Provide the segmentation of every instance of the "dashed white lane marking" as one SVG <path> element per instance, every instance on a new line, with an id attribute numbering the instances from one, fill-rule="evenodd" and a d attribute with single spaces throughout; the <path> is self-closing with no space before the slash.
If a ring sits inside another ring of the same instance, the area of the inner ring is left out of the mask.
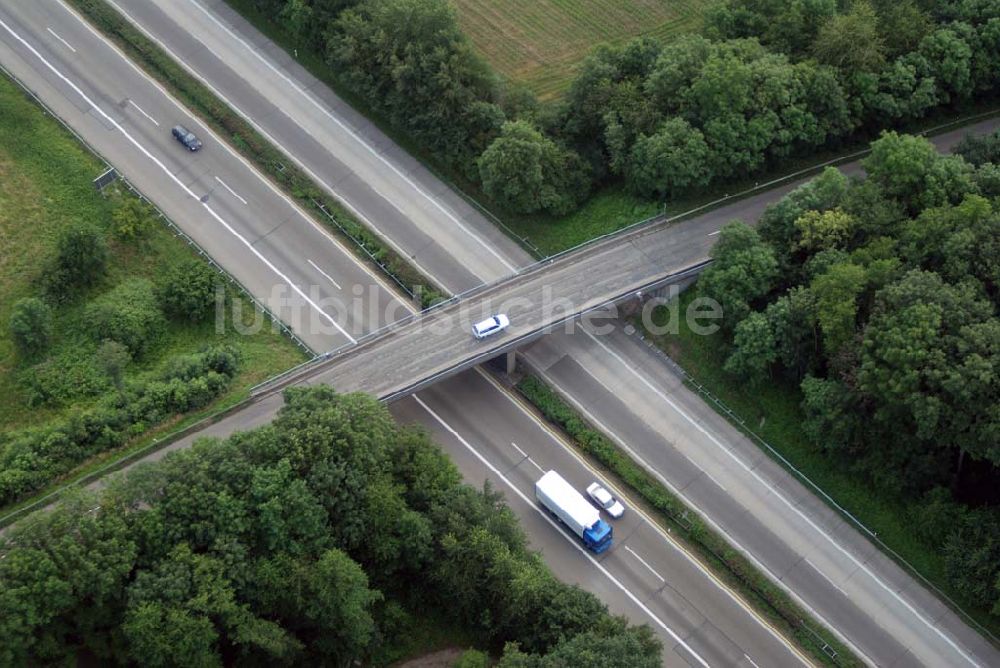
<path id="1" fill-rule="evenodd" d="M 563 531 L 537 504 L 519 489 L 481 454 L 460 434 L 446 422 L 421 399 L 418 394 L 412 394 L 414 399 L 425 411 L 479 460 L 484 465 L 548 523 L 571 545 L 587 559 L 637 606 L 651 618 L 654 622 L 671 636 L 677 644 L 685 648 L 697 662 L 705 668 L 709 668 L 709 664 L 675 632 L 669 627 L 633 593 L 613 575 L 584 548 Z"/>
<path id="2" fill-rule="evenodd" d="M 753 660 L 748 654 L 744 653 L 744 656 L 749 663 L 755 668 L 760 668 L 757 663 L 753 661 Z"/>
<path id="3" fill-rule="evenodd" d="M 244 198 L 239 195 L 219 177 L 215 175 L 214 179 L 228 191 L 228 192 L 245 205 L 249 204 Z"/>
<path id="4" fill-rule="evenodd" d="M 827 583 L 846 597 L 850 598 L 846 592 L 838 586 L 827 576 L 816 567 L 808 558 L 804 558 L 805 563 L 824 579 Z"/>
<path id="5" fill-rule="evenodd" d="M 515 443 L 511 441 L 511 446 L 515 448 L 521 455 L 523 459 L 528 461 L 535 466 L 538 470 L 544 474 L 545 470 L 539 465 L 522 449 Z"/>
<path id="6" fill-rule="evenodd" d="M 166 174 L 178 187 L 195 200 L 201 199 L 154 155 L 126 131 L 115 119 L 110 116 L 72 81 L 50 62 L 5 22 L 0 18 L 0 26 L 44 64 L 48 69 L 86 101 L 90 106 L 116 129 L 134 146 Z M 202 207 L 218 222 L 244 245 L 264 264 L 302 297 L 304 301 L 325 318 L 353 344 L 357 340 L 353 337 L 330 316 L 313 301 L 280 270 L 256 249 L 250 242 L 230 225 L 211 207 L 205 202 L 201 202 Z"/>
<path id="7" fill-rule="evenodd" d="M 47 27 L 47 31 L 73 53 L 78 52 L 68 42 L 56 33 L 51 27 Z"/>
<path id="8" fill-rule="evenodd" d="M 721 230 L 716 230 L 716 231 L 709 233 L 708 236 L 715 236 L 720 234 Z"/>
<path id="9" fill-rule="evenodd" d="M 842 546 L 828 533 L 819 526 L 775 487 L 769 484 L 750 466 L 728 449 L 725 445 L 665 394 L 661 390 L 657 385 L 651 382 L 618 354 L 607 346 L 596 337 L 585 331 L 586 334 L 664 402 L 759 483 L 762 487 L 770 490 L 776 499 L 780 500 L 790 511 L 797 515 L 836 550 L 842 554 L 882 589 L 973 666 L 981 668 L 981 664 L 977 661 L 934 623 L 907 601 L 873 571 Z M 850 643 L 841 633 L 841 639 Z M 859 654 L 864 654 L 855 648 Z M 834 628 L 827 622 L 828 627 Z"/>
<path id="10" fill-rule="evenodd" d="M 458 227 L 495 258 L 510 271 L 516 271 L 517 267 L 500 254 L 475 231 L 462 222 L 448 209 L 443 206 L 437 198 L 433 196 L 406 175 L 383 155 L 326 108 L 305 90 L 240 37 L 220 21 L 199 3 L 191 0 L 192 4 L 220 28 L 238 42 L 251 54 L 285 81 L 372 155 L 417 192 L 433 206 L 440 211 Z"/>
<path id="11" fill-rule="evenodd" d="M 627 545 L 623 547 L 648 570 L 663 583 L 667 581 L 654 569 L 640 556 Z"/>
<path id="12" fill-rule="evenodd" d="M 307 262 L 315 269 L 331 282 L 338 290 L 342 290 L 341 285 L 336 281 L 328 274 L 324 271 L 314 262 L 310 259 L 307 259 Z"/>
<path id="13" fill-rule="evenodd" d="M 151 116 L 146 112 L 133 100 L 129 98 L 128 102 L 144 116 L 149 120 L 155 125 L 159 127 L 160 124 Z"/>
<path id="14" fill-rule="evenodd" d="M 324 239 L 337 249 L 366 276 L 380 285 L 391 298 L 395 299 L 394 290 L 379 272 L 371 273 L 354 252 L 339 241 L 326 229 L 264 175 L 198 117 L 193 115 L 192 122 L 199 125 L 205 133 L 218 141 L 219 145 L 250 172 L 266 187 L 298 213 L 311 227 L 322 235 Z M 110 41 L 72 8 L 67 5 L 65 0 L 54 0 L 99 42 L 115 54 L 140 77 L 146 81 L 183 114 L 190 115 L 190 111 L 169 93 L 160 82 L 154 79 L 126 55 L 117 45 Z M 183 63 L 181 59 L 174 54 L 140 25 L 120 6 L 112 0 L 105 0 L 130 21 L 145 35 L 155 42 L 177 61 Z M 396 300 L 399 304 L 412 313 L 416 311 L 415 307 L 406 300 Z M 199 80 L 211 89 L 210 85 L 200 78 Z M 220 94 L 220 99 L 229 104 Z M 212 90 L 218 95 L 218 91 Z"/>

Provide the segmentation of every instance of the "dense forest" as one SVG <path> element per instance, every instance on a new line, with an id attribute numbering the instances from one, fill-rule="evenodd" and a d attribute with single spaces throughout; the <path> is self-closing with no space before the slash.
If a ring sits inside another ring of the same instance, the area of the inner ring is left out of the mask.
<path id="1" fill-rule="evenodd" d="M 806 438 L 881 491 L 908 502 L 914 532 L 932 549 L 943 553 L 949 584 L 976 605 L 1000 617 L 1000 134 L 962 141 L 955 156 L 940 156 L 924 138 L 888 133 L 874 143 L 864 165 L 869 178 L 855 181 L 832 168 L 766 210 L 756 230 L 738 222 L 724 228 L 712 253 L 715 261 L 699 280 L 698 291 L 722 302 L 725 332 L 731 347 L 725 369 L 750 386 L 783 381 L 801 388 Z"/>
<path id="2" fill-rule="evenodd" d="M 923 118 L 936 109 L 951 109 L 995 95 L 1000 78 L 1000 1 L 981 0 L 729 0 L 708 14 L 704 34 L 688 34 L 666 44 L 641 38 L 621 46 L 599 46 L 584 64 L 563 100 L 542 106 L 525 90 L 499 80 L 473 52 L 446 0 L 250 0 L 257 9 L 281 23 L 303 46 L 322 56 L 348 89 L 442 163 L 479 185 L 496 203 L 513 212 L 564 214 L 578 206 L 594 187 L 618 181 L 643 198 L 666 198 L 749 175 L 793 155 L 808 155 Z"/>
<path id="3" fill-rule="evenodd" d="M 589 593 L 556 581 L 537 555 L 527 550 L 524 533 L 497 493 L 464 486 L 456 469 L 423 432 L 398 427 L 381 404 L 364 395 L 340 395 L 324 387 L 287 391 L 285 406 L 273 424 L 220 441 L 206 440 L 115 480 L 101 494 L 80 493 L 50 512 L 34 513 L 0 539 L 0 666 L 66 664 L 79 657 L 119 665 L 353 665 L 355 661 L 380 663 L 426 618 L 439 617 L 464 628 L 508 668 L 583 667 L 653 668 L 660 665 L 660 644 L 648 627 L 630 627 Z"/>

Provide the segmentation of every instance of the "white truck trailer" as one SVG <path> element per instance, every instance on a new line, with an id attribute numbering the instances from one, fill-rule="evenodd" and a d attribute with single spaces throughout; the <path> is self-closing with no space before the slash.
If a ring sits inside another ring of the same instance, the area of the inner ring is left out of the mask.
<path id="1" fill-rule="evenodd" d="M 536 482 L 535 489 L 536 499 L 579 537 L 587 548 L 596 553 L 602 553 L 612 545 L 612 527 L 601 519 L 599 511 L 590 503 L 559 474 L 554 471 L 548 471 Z"/>

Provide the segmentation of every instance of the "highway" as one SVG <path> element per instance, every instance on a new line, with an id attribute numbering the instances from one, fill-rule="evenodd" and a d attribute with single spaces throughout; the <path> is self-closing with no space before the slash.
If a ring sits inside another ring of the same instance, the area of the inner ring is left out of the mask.
<path id="1" fill-rule="evenodd" d="M 228 29 L 226 18 L 236 18 L 223 2 L 191 3 L 186 0 L 113 0 L 113 4 L 166 50 L 295 161 L 307 173 L 373 229 L 400 254 L 450 292 L 457 293 L 486 280 L 510 274 L 531 261 L 531 257 L 469 203 L 435 177 L 424 166 L 387 138 L 370 122 L 330 92 L 326 86 L 299 71 L 292 78 L 285 71 L 292 63 L 292 58 L 258 34 L 237 33 Z"/>
<path id="2" fill-rule="evenodd" d="M 338 244 L 124 58 L 58 1 L 47 1 L 0 8 L 0 61 L 119 169 L 248 288 L 271 305 L 315 350 L 337 347 L 410 311 L 408 305 L 401 302 Z M 799 665 L 804 661 L 736 596 L 658 531 L 630 516 L 622 525 L 625 549 L 596 563 L 578 549 L 570 536 L 538 521 L 537 512 L 521 497 L 528 478 L 495 479 L 525 520 L 529 534 L 561 578 L 578 582 L 637 623 L 649 623 L 666 644 L 666 665 Z M 280 397 L 272 395 L 200 435 L 222 435 L 269 422 L 280 405 Z M 512 403 L 503 409 L 519 416 L 519 447 L 548 466 L 557 459 L 542 451 L 553 442 L 540 435 L 541 424 L 526 421 L 524 409 Z M 200 153 L 189 154 L 169 136 L 169 127 L 178 121 L 197 131 L 206 144 Z M 444 446 L 456 459 L 469 456 L 468 443 L 482 435 L 473 433 L 462 439 L 445 439 Z M 574 481 L 592 477 L 581 461 L 567 460 L 557 464 Z M 341 292 L 354 293 L 359 285 L 363 299 L 352 301 L 349 309 L 335 310 Z M 665 587 L 650 588 L 649 577 L 684 580 Z M 476 392 L 487 397 L 498 389 L 480 380 Z M 419 415 L 430 428 L 443 424 L 428 412 Z M 276 284 L 300 299 L 271 294 Z M 474 382 L 475 372 L 455 378 L 454 382 Z M 426 405 L 437 405 L 440 390 L 435 388 Z M 463 398 L 472 391 L 461 386 L 455 390 Z M 472 480 L 481 480 L 488 467 L 483 467 Z M 493 419 L 506 423 L 503 411 Z M 466 428 L 458 423 L 456 435 Z"/>
<path id="3" fill-rule="evenodd" d="M 858 563 L 867 564 L 873 550 L 852 528 L 834 523 L 831 530 L 817 532 L 816 527 L 825 526 L 822 515 L 827 510 L 781 472 L 775 478 L 779 490 L 790 490 L 791 497 L 808 499 L 798 509 L 805 517 L 784 510 L 787 517 L 767 525 L 768 550 L 755 555 L 748 546 L 736 543 L 774 574 L 785 573 L 788 564 L 774 561 L 784 545 L 785 554 L 800 560 L 808 557 L 800 547 L 801 536 L 811 536 L 826 559 L 807 562 L 817 571 L 811 590 L 800 597 L 872 662 L 882 664 L 922 662 L 928 665 L 996 664 L 994 651 L 950 613 L 942 613 L 935 601 L 914 600 L 928 595 L 891 564 L 877 563 L 868 568 L 877 578 L 867 584 L 857 577 L 857 582 L 874 592 L 869 599 L 843 601 L 838 591 L 858 573 Z M 600 414 L 600 424 L 613 434 L 627 433 L 625 427 L 638 422 L 656 426 L 659 414 L 670 415 L 676 412 L 670 403 L 641 383 L 647 372 L 658 373 L 656 367 L 644 369 L 645 360 L 632 358 L 610 343 L 627 368 L 604 371 L 593 367 L 595 346 L 582 336 L 573 342 L 586 350 L 575 350 L 571 360 L 585 369 L 587 374 L 601 381 L 575 388 L 559 385 L 592 418 L 615 383 L 636 383 L 640 390 L 629 397 L 633 400 Z M 639 455 L 649 455 L 665 449 L 686 448 L 690 456 L 704 471 L 714 464 L 710 457 L 712 440 L 696 429 L 678 436 L 655 429 L 646 440 L 639 438 L 628 443 Z M 735 518 L 748 513 L 748 507 L 733 497 L 738 484 L 744 486 L 744 498 L 774 493 L 734 462 L 729 462 L 735 473 L 724 489 L 709 494 L 712 502 L 699 509 L 723 528 L 719 506 L 727 506 Z M 728 432 L 725 423 L 694 399 L 702 408 L 695 420 L 726 448 L 744 448 L 742 441 Z M 739 216 L 750 218 L 777 195 L 769 193 L 719 211 L 712 217 Z M 687 481 L 677 471 L 666 469 L 661 472 L 678 490 L 687 491 Z M 556 364 L 566 355 L 564 345 L 549 351 L 553 371 L 547 377 L 558 379 Z M 528 352 L 528 360 L 538 360 L 549 345 L 547 339 Z M 683 388 L 671 389 L 669 397 L 676 403 L 679 398 L 691 399 Z M 823 545 L 824 535 L 833 535 L 844 551 Z M 509 420 L 525 419 L 518 410 L 507 410 Z M 891 629 L 891 620 L 906 620 L 902 629 Z M 40 39 L 57 43 L 38 26 Z M 897 644 L 882 642 L 890 629 Z M 58 26 L 53 31 L 73 45 Z M 171 212 L 176 221 L 190 220 Z M 227 38 L 222 33 L 216 37 L 222 43 Z M 560 368 L 573 367 L 569 361 Z M 496 400 L 486 405 L 501 405 Z"/>
<path id="4" fill-rule="evenodd" d="M 878 665 L 988 665 L 1000 663 L 996 648 L 975 633 L 899 567 L 884 557 L 856 528 L 843 521 L 794 478 L 764 457 L 759 449 L 684 387 L 663 362 L 620 334 L 603 338 L 559 335 L 546 337 L 524 353 L 527 362 L 581 411 L 643 461 L 740 548 L 861 655 Z M 301 102 L 283 109 L 282 117 L 295 117 L 299 133 L 281 130 L 285 145 L 300 145 L 311 140 L 324 145 L 333 157 L 345 159 L 327 136 L 334 129 L 328 125 L 318 132 L 309 131 L 300 111 L 327 103 L 326 113 L 336 117 L 346 105 L 220 2 L 122 1 L 135 20 L 167 48 L 184 54 L 188 68 L 232 99 L 243 99 L 252 108 L 253 89 L 286 82 L 281 94 Z M 767 205 L 798 185 L 799 181 L 729 205 L 697 219 L 707 236 L 733 218 L 755 221 Z M 479 278 L 488 281 L 506 275 L 506 267 L 489 265 L 481 258 L 472 264 L 460 253 L 451 264 L 421 265 L 435 279 L 448 274 L 453 264 L 482 268 Z M 347 112 L 347 123 L 373 146 L 388 147 L 392 143 L 368 123 Z M 946 151 L 966 130 L 939 135 L 934 141 Z M 995 120 L 973 124 L 969 131 L 985 132 L 998 126 Z M 404 211 L 417 194 L 394 201 L 396 210 Z M 280 130 L 267 118 L 258 121 L 267 131 L 277 134 Z M 474 211 L 464 221 L 488 226 Z M 448 190 L 422 180 L 422 187 L 444 193 Z M 167 18 L 184 12 L 183 27 Z M 724 489 L 711 481 L 710 477 L 727 479 Z M 352 199 L 350 188 L 340 188 L 339 196 Z M 850 173 L 861 171 L 855 162 L 843 168 Z M 403 160 L 398 169 L 412 168 L 412 160 Z M 311 168 L 322 175 L 322 159 Z M 386 156 L 398 156 L 398 150 L 386 148 Z M 524 420 L 509 410 L 508 420 Z M 469 289 L 475 284 L 463 284 L 452 289 Z M 499 392 L 494 405 L 504 405 Z M 442 224 L 439 236 L 451 229 Z"/>

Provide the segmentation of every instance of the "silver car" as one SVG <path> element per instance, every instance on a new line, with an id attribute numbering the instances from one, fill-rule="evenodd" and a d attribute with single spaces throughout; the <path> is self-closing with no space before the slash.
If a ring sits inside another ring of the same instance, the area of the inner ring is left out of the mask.
<path id="1" fill-rule="evenodd" d="M 588 494 L 598 507 L 606 511 L 611 518 L 616 519 L 622 517 L 625 509 L 622 503 L 617 500 L 602 486 L 598 483 L 594 481 L 587 489 Z"/>

